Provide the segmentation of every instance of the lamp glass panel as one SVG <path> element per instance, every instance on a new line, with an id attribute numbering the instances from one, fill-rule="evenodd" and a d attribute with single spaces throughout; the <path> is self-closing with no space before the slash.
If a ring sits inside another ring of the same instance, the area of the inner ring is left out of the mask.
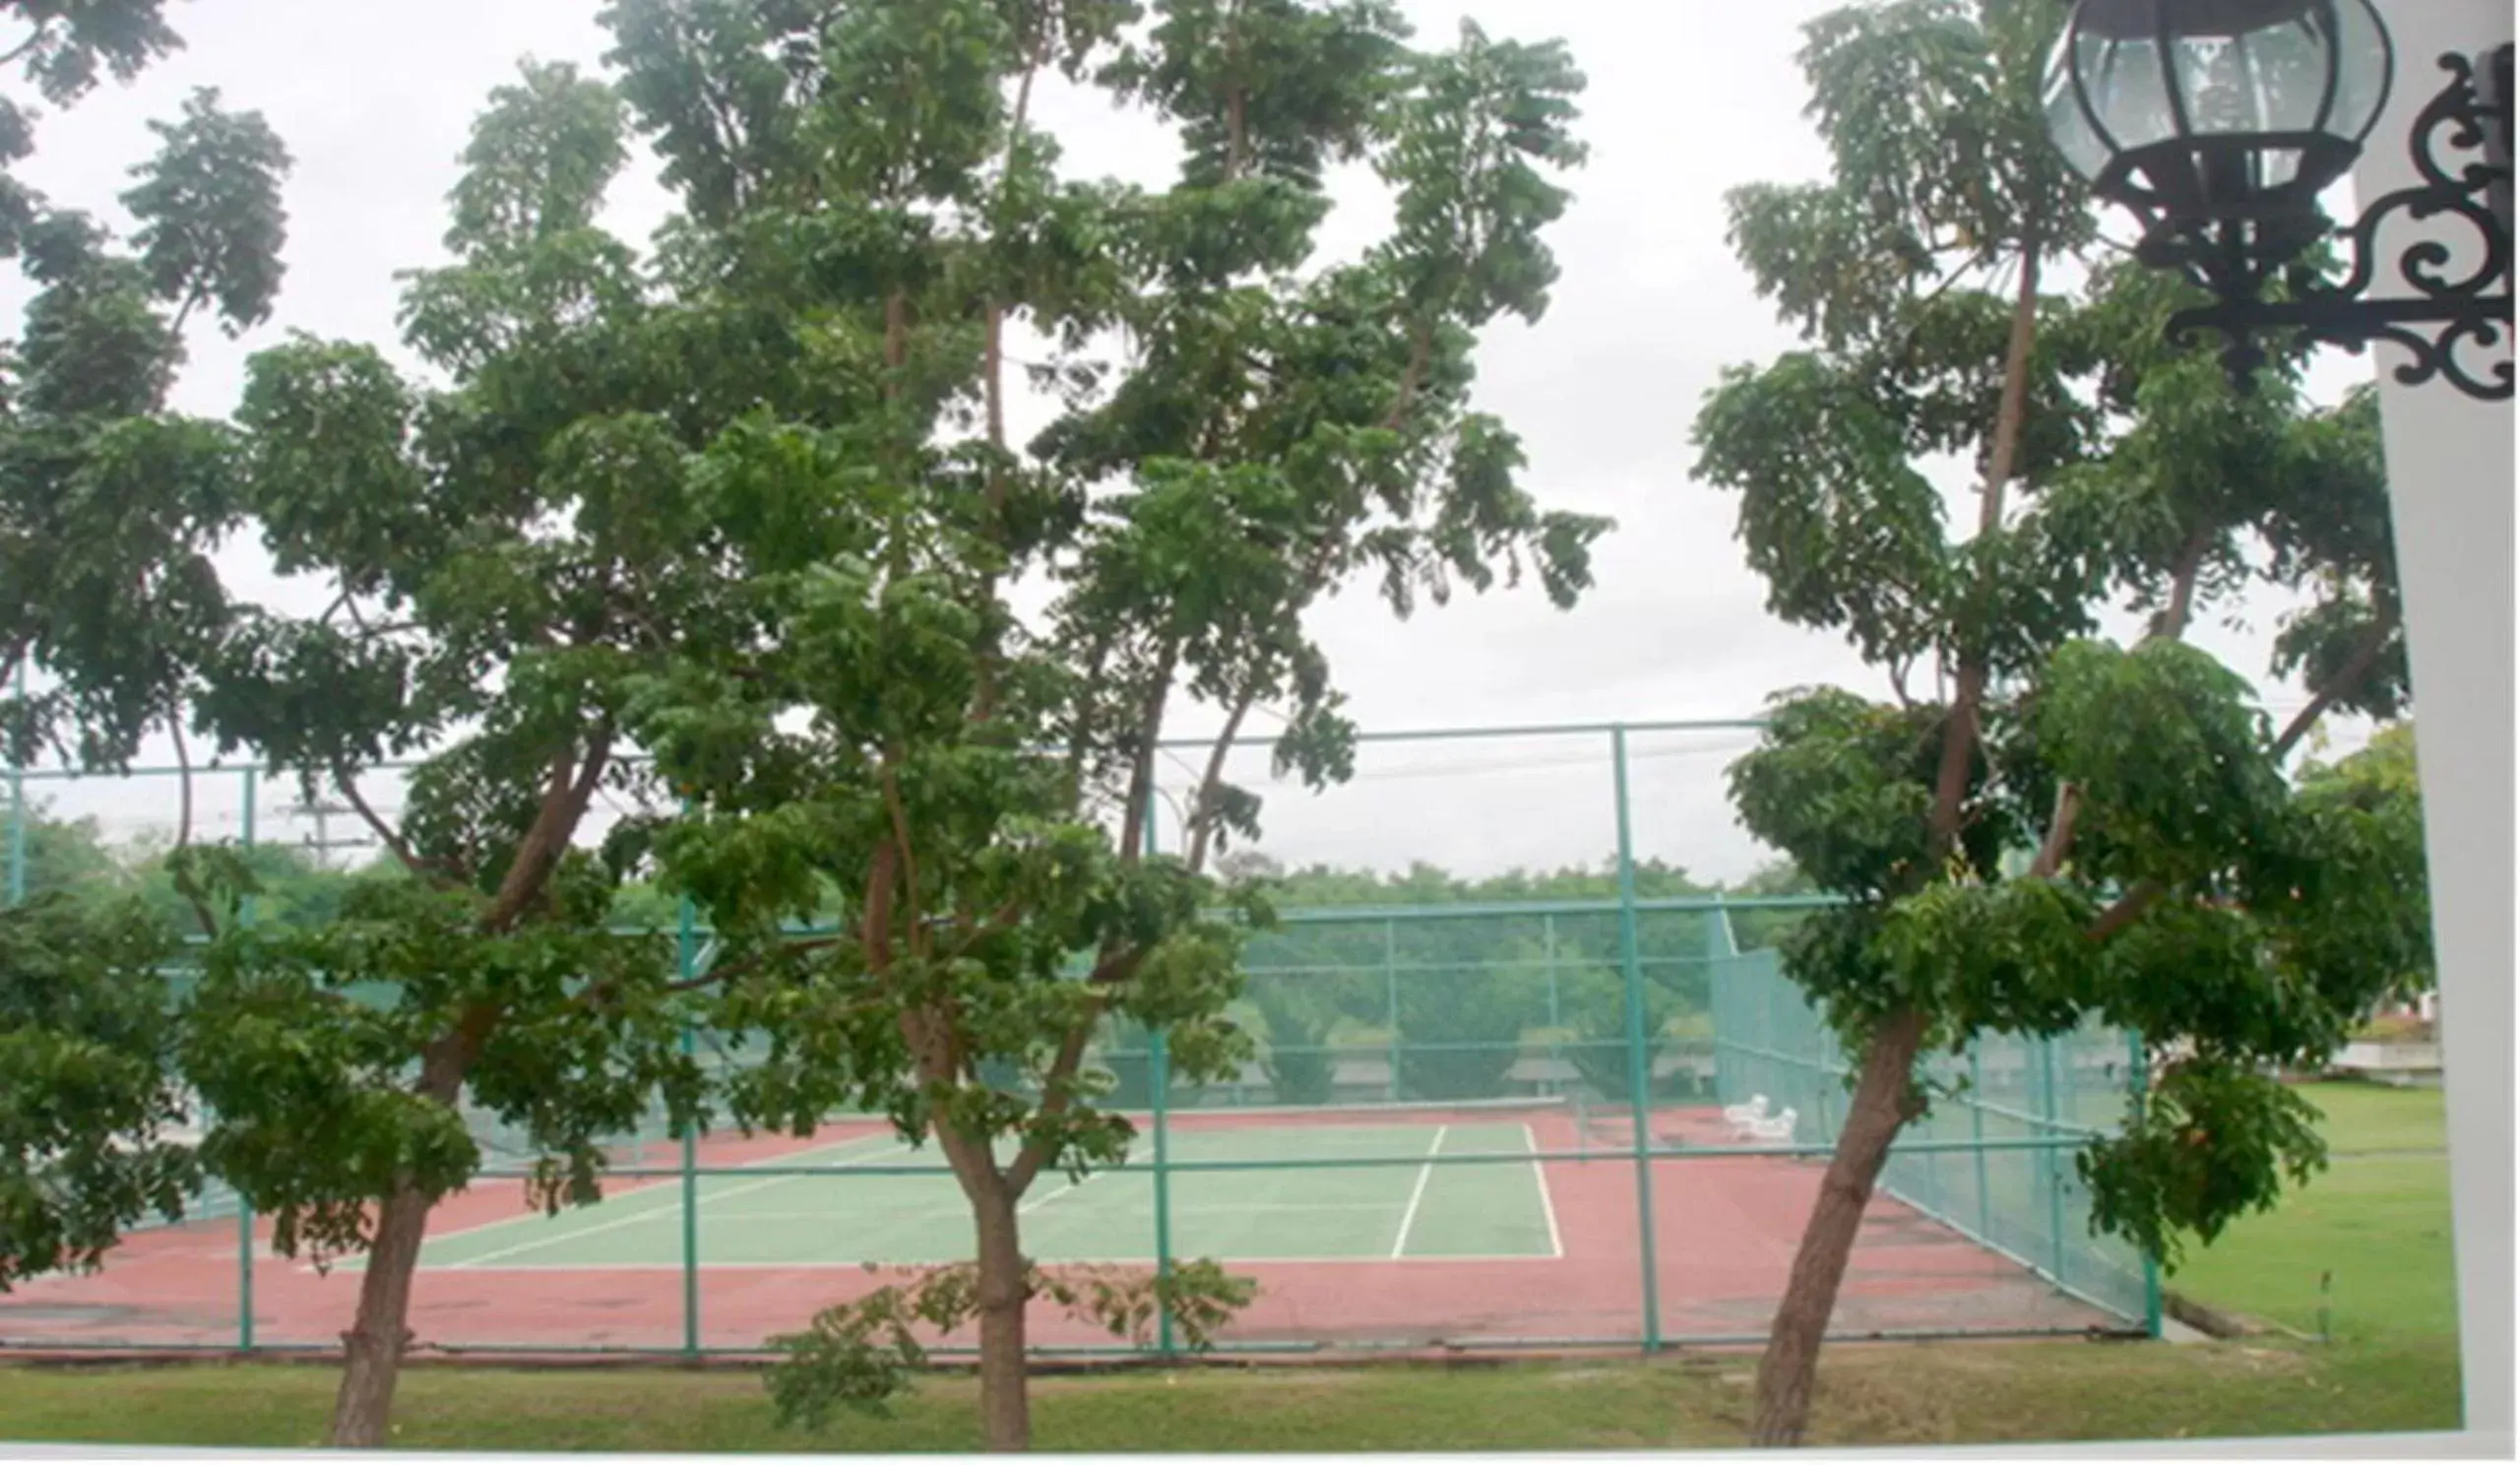
<path id="1" fill-rule="evenodd" d="M 2365 0 L 2336 0 L 2337 32 L 2333 42 L 2339 59 L 2337 96 L 2325 129 L 2334 135 L 2359 143 L 2369 134 L 2384 103 L 2388 89 L 2392 62 L 2390 42 L 2378 15 Z"/>
<path id="2" fill-rule="evenodd" d="M 2077 38 L 2077 64 L 2099 123 L 2119 151 L 2130 151 L 2173 139 L 2177 133 L 2159 50 L 2150 39 L 2112 40 L 2087 33 Z"/>
<path id="3" fill-rule="evenodd" d="M 2111 150 L 2085 112 L 2073 77 L 2074 50 L 2070 39 L 2061 40 L 2051 58 L 2043 85 L 2042 102 L 2050 136 L 2070 166 L 2086 179 L 2096 181 L 2110 160 Z"/>

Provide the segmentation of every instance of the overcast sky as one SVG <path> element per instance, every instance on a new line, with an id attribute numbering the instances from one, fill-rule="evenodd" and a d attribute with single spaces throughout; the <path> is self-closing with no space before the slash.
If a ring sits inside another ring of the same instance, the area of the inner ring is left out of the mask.
<path id="1" fill-rule="evenodd" d="M 1733 537 L 1734 500 L 1690 480 L 1689 422 L 1720 369 L 1793 345 L 1733 261 L 1724 238 L 1723 194 L 1737 183 L 1814 177 L 1822 164 L 1793 52 L 1821 0 L 1721 6 L 1709 0 L 1408 1 L 1423 41 L 1442 44 L 1467 12 L 1495 36 L 1566 39 L 1589 79 L 1582 128 L 1593 161 L 1573 179 L 1578 201 L 1552 237 L 1563 274 L 1540 326 L 1499 325 L 1481 350 L 1479 399 L 1525 437 L 1532 488 L 1547 505 L 1614 516 L 1621 528 L 1599 548 L 1597 590 L 1572 613 L 1552 610 L 1534 589 L 1470 600 L 1397 623 L 1368 593 L 1321 607 L 1313 626 L 1367 729 L 1745 718 L 1778 688 L 1832 680 L 1879 696 L 1885 685 L 1835 639 L 1772 620 Z M 54 198 L 119 218 L 112 199 L 151 145 L 146 120 L 172 115 L 192 88 L 218 86 L 230 106 L 262 110 L 293 152 L 287 282 L 273 322 L 236 343 L 201 331 L 176 405 L 211 415 L 231 410 L 245 357 L 294 330 L 393 344 L 398 271 L 437 261 L 444 206 L 473 115 L 524 56 L 601 65 L 596 0 L 176 0 L 168 10 L 188 48 L 127 88 L 103 88 L 66 115 L 44 117 L 27 178 Z M 1369 746 L 1356 785 L 1319 797 L 1271 790 L 1265 848 L 1284 859 L 1396 866 L 1420 858 L 1472 871 L 1601 860 L 1615 836 L 1606 736 Z M 1762 858 L 1726 809 L 1720 773 L 1748 732 L 1637 735 L 1633 773 L 1636 848 L 1715 877 L 1738 877 Z M 1071 167 L 1160 182 L 1173 164 L 1172 141 L 1145 119 L 1117 117 L 1097 97 L 1045 97 L 1037 115 L 1058 131 Z M 2277 602 L 2249 605 L 2246 627 L 2200 626 L 2194 638 L 2253 676 L 2263 671 Z M 62 813 L 95 811 L 126 835 L 150 820 L 150 800 L 94 785 L 46 791 Z M 667 205 L 645 157 L 615 193 L 614 227 L 642 243 Z M 1354 219 L 1331 227 L 1333 248 L 1373 228 L 1371 189 L 1357 187 Z M 303 823 L 275 823 L 284 790 L 261 799 L 264 837 L 303 835 Z M 233 832 L 233 801 L 207 790 L 210 833 Z M 229 556 L 241 588 L 268 590 L 253 553 Z M 2367 367 L 2342 358 L 2320 376 L 2330 397 Z M 2267 687 L 2277 718 L 2305 700 L 2297 688 Z M 1216 726 L 1215 714 L 1187 708 L 1174 721 L 1186 732 Z"/>

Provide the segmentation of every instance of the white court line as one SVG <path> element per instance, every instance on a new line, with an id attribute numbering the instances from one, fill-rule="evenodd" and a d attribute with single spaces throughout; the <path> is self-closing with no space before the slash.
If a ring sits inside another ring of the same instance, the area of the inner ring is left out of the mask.
<path id="1" fill-rule="evenodd" d="M 1421 1165 L 1408 1201 L 1389 1259 L 1401 1259 L 1405 1252 L 1408 1239 L 1432 1174 L 1433 1166 L 1429 1163 Z M 1439 1153 L 1449 1125 L 1439 1123 L 1428 1150 L 1429 1161 Z"/>
<path id="2" fill-rule="evenodd" d="M 678 1186 L 675 1205 L 652 1207 L 636 1214 L 572 1230 L 562 1235 L 541 1237 L 459 1262 L 446 1264 L 446 1270 L 475 1269 L 510 1256 L 551 1245 L 564 1244 L 661 1217 L 678 1216 L 680 1210 Z M 840 1171 L 875 1162 L 888 1157 L 884 1152 L 818 1168 L 815 1176 L 777 1175 L 696 1196 L 695 1207 L 799 1180 L 820 1179 L 822 1173 Z M 900 1144 L 898 1136 L 887 1132 L 863 1137 L 831 1148 L 841 1150 L 878 1138 L 890 1141 L 891 1148 L 910 1154 L 911 1148 Z M 766 1161 L 759 1164 L 770 1165 L 780 1162 Z M 797 1156 L 785 1157 L 791 1163 Z"/>
<path id="3" fill-rule="evenodd" d="M 1564 1255 L 1559 1226 L 1554 1210 L 1549 1184 L 1543 1163 L 1537 1158 L 1540 1152 L 1535 1133 L 1528 1122 L 1522 1126 L 1527 1148 L 1536 1156 L 1530 1164 L 1537 1184 L 1546 1226 L 1552 1259 L 1562 1259 Z"/>
<path id="4" fill-rule="evenodd" d="M 641 1209 L 639 1216 L 678 1213 L 680 1194 L 680 1178 L 667 1177 L 618 1192 L 598 1205 L 629 1205 L 649 1196 L 669 1198 L 672 1203 Z M 898 1144 L 898 1136 L 887 1130 L 751 1162 L 735 1169 L 748 1169 L 792 1164 L 822 1154 L 843 1154 L 876 1139 Z M 502 1218 L 427 1237 L 427 1245 L 499 1229 L 551 1223 L 556 1219 L 538 1213 Z M 335 1270 L 363 1271 L 364 1253 L 346 1258 Z M 423 1270 L 458 1270 L 472 1263 L 424 1263 Z M 298 1272 L 312 1275 L 316 1269 L 310 1264 L 300 1264 Z M 504 1176 L 479 1178 L 493 1181 L 519 1178 Z M 578 1230 L 571 1237 L 589 1234 Z"/>

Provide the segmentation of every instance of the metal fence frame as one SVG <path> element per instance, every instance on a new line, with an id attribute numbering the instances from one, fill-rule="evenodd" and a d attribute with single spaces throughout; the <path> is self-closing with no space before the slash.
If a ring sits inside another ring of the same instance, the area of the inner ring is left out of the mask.
<path id="1" fill-rule="evenodd" d="M 1607 741 L 1616 817 L 1616 896 L 1614 900 L 1434 906 L 1338 907 L 1281 911 L 1286 924 L 1379 922 L 1390 931 L 1407 923 L 1497 916 L 1614 916 L 1624 1003 L 1638 1219 L 1640 1337 L 1519 1339 L 1480 1347 L 1637 1348 L 1651 1354 L 1674 1346 L 1757 1342 L 1757 1337 L 1665 1336 L 1658 1287 L 1654 1184 L 1656 1165 L 1709 1158 L 1707 1151 L 1658 1144 L 1654 1138 L 1644 993 L 1646 959 L 1639 949 L 1639 917 L 1671 911 L 1709 914 L 1706 961 L 1721 966 L 1758 955 L 1736 949 L 1732 921 L 1735 912 L 1826 907 L 1827 898 L 1638 897 L 1629 796 L 1630 733 L 1756 730 L 1756 719 L 1449 729 L 1360 734 L 1365 742 L 1410 742 L 1520 737 L 1600 737 Z M 2163 1325 L 2162 1281 L 2154 1258 L 2140 1255 L 2141 1311 L 2083 1291 L 2066 1275 L 2060 1162 L 2097 1132 L 2056 1113 L 2052 1078 L 2044 1084 L 2045 1112 L 2007 1115 L 2041 1131 L 2033 1137 L 2005 1141 L 1984 1135 L 1984 1100 L 1966 1097 L 1973 1133 L 1969 1140 L 1904 1139 L 1879 1187 L 1905 1204 L 2008 1258 L 2056 1287 L 2159 1338 Z M 1986 1155 L 2020 1149 L 2044 1155 L 2055 1251 L 2048 1257 L 2023 1256 L 1990 1236 L 1984 1219 L 1950 1215 L 1902 1169 L 1903 1159 L 1956 1153 L 1974 1156 L 1983 1203 Z M 487 1355 L 626 1354 L 668 1358 L 759 1354 L 759 1347 L 718 1347 L 702 1343 L 697 1181 L 704 1176 L 737 1173 L 758 1178 L 823 1173 L 806 1168 L 754 1165 L 735 1170 L 699 1164 L 697 1133 L 662 1136 L 680 1150 L 674 1166 L 619 1165 L 606 1173 L 616 1178 L 678 1178 L 681 1184 L 683 1335 L 679 1348 L 467 1344 L 447 1350 Z M 1170 1178 L 1199 1171 L 1384 1166 L 1448 1166 L 1602 1158 L 1599 1152 L 1231 1162 L 1178 1161 L 1168 1156 L 1170 1073 L 1162 1031 L 1150 1034 L 1152 1151 L 1157 1271 L 1171 1266 Z M 254 1214 L 237 1200 L 239 1332 L 234 1345 L 92 1345 L 117 1352 L 309 1352 L 330 1347 L 257 1341 L 253 1315 Z M 74 770 L 8 768 L 9 801 L 4 903 L 24 900 L 28 874 L 28 784 L 83 778 Z M 242 842 L 253 844 L 257 769 L 143 768 L 91 778 L 166 776 L 236 778 L 242 792 Z M 1163 1315 L 1153 1347 L 1040 1348 L 1043 1355 L 1173 1357 L 1183 1351 L 1168 1317 Z M 675 933 L 682 976 L 700 975 L 708 934 L 686 897 L 679 909 Z M 1723 1156 L 1829 1156 L 1830 1142 L 1732 1147 Z M 1825 1048 L 1810 1054 L 1758 1054 L 1816 1066 L 1816 1080 L 1843 1080 L 1843 1056 Z M 1234 1342 L 1225 1352 L 1311 1353 L 1312 1343 Z M 866 1176 L 945 1174 L 940 1166 L 865 1165 L 850 1170 Z M 2128 1036 L 2130 1086 L 2139 1093 L 2146 1073 L 2140 1042 Z M 1721 1100 L 1723 1057 L 1750 1051 L 1725 1038 L 1719 1018 L 1714 1038 Z M 1176 739 L 1166 746 L 1208 748 L 1206 739 Z M 1270 739 L 1243 736 L 1237 746 L 1265 746 Z M 1399 1036 L 1394 1026 L 1394 1082 L 1397 1086 Z M 2054 1045 L 2039 1045 L 2051 1070 Z M 1151 810 L 1146 841 L 1157 845 Z M 72 1352 L 89 1345 L 45 1343 Z M 698 1039 L 686 1029 L 686 1051 Z"/>

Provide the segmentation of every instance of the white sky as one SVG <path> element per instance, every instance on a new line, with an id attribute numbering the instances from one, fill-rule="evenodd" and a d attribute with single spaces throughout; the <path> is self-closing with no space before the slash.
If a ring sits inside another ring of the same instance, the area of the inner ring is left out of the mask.
<path id="1" fill-rule="evenodd" d="M 1590 80 L 1581 131 L 1594 153 L 1553 241 L 1563 276 L 1541 326 L 1500 325 L 1481 350 L 1480 400 L 1525 437 L 1531 486 L 1547 505 L 1611 515 L 1621 527 L 1597 549 L 1598 587 L 1574 612 L 1554 612 L 1535 589 L 1472 599 L 1396 623 L 1365 588 L 1319 609 L 1313 623 L 1360 724 L 1373 730 L 1749 717 L 1775 689 L 1831 680 L 1879 696 L 1886 685 L 1834 638 L 1774 621 L 1733 539 L 1735 499 L 1691 482 L 1690 419 L 1724 365 L 1770 356 L 1794 344 L 1734 262 L 1724 238 L 1723 192 L 1741 182 L 1816 177 L 1822 162 L 1793 53 L 1823 0 L 1718 6 L 1710 0 L 1408 1 L 1424 43 L 1445 44 L 1466 12 L 1496 36 L 1566 39 Z M 201 331 L 175 405 L 208 415 L 231 409 L 246 356 L 296 330 L 398 347 L 395 271 L 435 263 L 459 155 L 485 96 L 527 56 L 600 67 L 595 0 L 179 0 L 168 11 L 188 47 L 127 88 L 104 87 L 66 115 L 44 117 L 25 176 L 54 198 L 115 218 L 128 167 L 152 151 L 146 119 L 172 115 L 193 87 L 219 86 L 230 106 L 263 110 L 293 152 L 287 281 L 274 321 L 237 343 Z M 1272 790 L 1264 848 L 1284 859 L 1396 866 L 1420 857 L 1466 872 L 1601 860 L 1615 839 L 1606 737 L 1369 747 L 1356 785 L 1320 797 Z M 1633 778 L 1636 850 L 1719 878 L 1744 874 L 1761 857 L 1726 809 L 1721 770 L 1748 733 L 1637 737 Z M 1160 179 L 1173 164 L 1171 138 L 1088 96 L 1046 96 L 1036 115 L 1058 131 L 1071 168 Z M 42 787 L 61 813 L 95 812 L 124 835 L 165 821 L 173 790 L 86 785 Z M 2279 602 L 2248 605 L 2245 626 L 2200 625 L 2193 638 L 2248 675 L 2262 675 Z M 614 228 L 641 243 L 667 206 L 645 158 L 615 193 Z M 262 837 L 300 838 L 308 826 L 280 817 L 287 790 L 264 790 Z M 1353 180 L 1363 206 L 1326 241 L 1335 250 L 1373 226 L 1369 180 Z M 234 795 L 205 790 L 205 831 L 234 833 Z M 2322 398 L 2369 372 L 2365 361 L 2341 356 L 2320 373 Z M 226 557 L 247 594 L 270 587 L 251 550 Z M 2306 699 L 2299 688 L 2268 686 L 2265 697 L 2279 720 Z M 1215 727 L 1215 713 L 1185 708 L 1172 721 L 1185 733 Z M 12 318 L 25 291 L 12 274 L 0 301 Z"/>

